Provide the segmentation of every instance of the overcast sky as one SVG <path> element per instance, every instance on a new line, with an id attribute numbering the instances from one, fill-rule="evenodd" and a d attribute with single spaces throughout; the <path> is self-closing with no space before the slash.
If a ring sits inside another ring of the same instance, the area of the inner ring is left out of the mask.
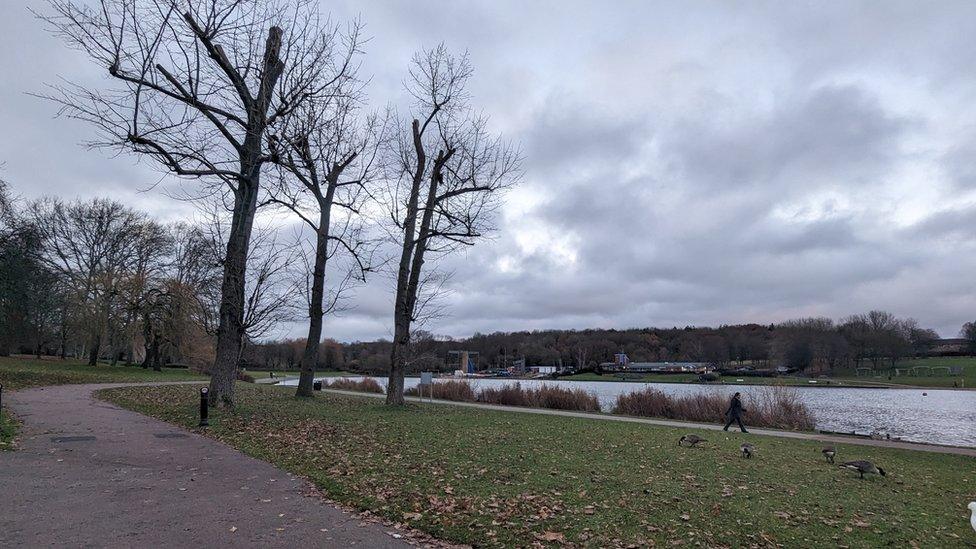
<path id="1" fill-rule="evenodd" d="M 523 329 L 708 325 L 752 322 L 769 323 L 801 316 L 844 316 L 877 308 L 912 317 L 950 338 L 976 311 L 976 2 L 752 2 L 392 1 L 327 1 L 326 5 L 339 21 L 361 14 L 369 36 L 365 72 L 372 77 L 370 96 L 375 105 L 401 101 L 400 83 L 413 50 L 443 41 L 454 50 L 469 50 L 476 71 L 470 86 L 475 106 L 490 114 L 493 128 L 521 143 L 526 171 L 520 187 L 509 194 L 494 238 L 444 263 L 455 272 L 446 304 L 449 315 L 428 328 L 436 333 L 456 336 Z M 55 107 L 25 94 L 59 78 L 98 83 L 102 73 L 46 33 L 26 8 L 36 2 L 0 1 L 0 174 L 21 196 L 114 197 L 168 221 L 191 215 L 191 208 L 162 192 L 168 185 L 150 165 L 81 146 L 94 132 L 80 122 L 54 118 Z M 341 340 L 370 339 L 391 335 L 392 295 L 388 279 L 376 278 L 356 294 L 353 310 L 327 322 L 327 335 Z M 298 323 L 285 331 L 297 337 L 304 328 Z"/>

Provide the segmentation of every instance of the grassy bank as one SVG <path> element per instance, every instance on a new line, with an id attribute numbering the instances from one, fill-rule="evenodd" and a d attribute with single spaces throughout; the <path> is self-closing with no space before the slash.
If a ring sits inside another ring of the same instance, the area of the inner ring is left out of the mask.
<path id="1" fill-rule="evenodd" d="M 16 436 L 18 424 L 11 415 L 7 413 L 4 409 L 0 408 L 0 451 L 3 451 L 12 449 L 12 442 L 14 437 Z"/>
<path id="2" fill-rule="evenodd" d="M 40 386 L 68 384 L 122 382 L 205 380 L 208 377 L 183 369 L 164 368 L 162 372 L 156 372 L 151 369 L 143 369 L 137 366 L 112 366 L 100 363 L 94 367 L 82 362 L 70 360 L 39 360 L 26 358 L 0 357 L 0 381 L 5 391 Z"/>
<path id="3" fill-rule="evenodd" d="M 904 360 L 897 363 L 897 368 L 904 369 L 920 366 L 933 368 L 958 366 L 962 368 L 962 374 L 955 376 L 942 375 L 926 376 L 893 376 L 889 380 L 889 369 L 884 369 L 866 376 L 857 376 L 855 371 L 850 369 L 839 369 L 832 376 L 814 378 L 793 376 L 767 377 L 749 377 L 723 376 L 716 384 L 761 385 L 832 386 L 855 387 L 916 386 L 921 387 L 930 387 L 963 388 L 976 389 L 976 357 L 932 357 L 926 358 Z M 656 383 L 698 383 L 698 374 L 645 374 L 621 376 L 609 373 L 598 375 L 591 371 L 558 378 L 562 380 L 579 381 L 641 382 Z M 817 382 L 811 384 L 811 379 Z"/>
<path id="4" fill-rule="evenodd" d="M 236 410 L 215 410 L 206 434 L 312 480 L 331 498 L 419 528 L 444 539 L 486 546 L 558 545 L 562 542 L 596 547 L 667 543 L 719 547 L 746 546 L 882 546 L 965 547 L 974 540 L 965 504 L 976 498 L 976 462 L 968 457 L 849 446 L 840 446 L 838 459 L 871 459 L 888 470 L 888 477 L 858 481 L 857 475 L 825 463 L 817 443 L 735 434 L 698 432 L 709 441 L 700 449 L 677 448 L 677 438 L 689 431 L 634 424 L 418 404 L 389 409 L 378 399 L 327 394 L 300 400 L 281 388 L 240 384 Z M 151 389 L 129 388 L 101 392 L 102 396 L 123 406 L 191 428 L 195 426 L 196 390 L 176 386 Z M 757 458 L 741 460 L 737 446 L 744 440 L 757 444 Z"/>
<path id="5" fill-rule="evenodd" d="M 926 358 L 906 360 L 898 362 L 896 367 L 900 369 L 919 367 L 939 368 L 944 367 L 962 367 L 962 374 L 957 376 L 893 376 L 889 379 L 889 370 L 882 370 L 869 376 L 855 376 L 856 372 L 849 370 L 838 372 L 837 379 L 848 381 L 872 382 L 883 384 L 929 387 L 947 387 L 952 388 L 954 384 L 958 387 L 976 389 L 976 357 L 932 357 Z"/>

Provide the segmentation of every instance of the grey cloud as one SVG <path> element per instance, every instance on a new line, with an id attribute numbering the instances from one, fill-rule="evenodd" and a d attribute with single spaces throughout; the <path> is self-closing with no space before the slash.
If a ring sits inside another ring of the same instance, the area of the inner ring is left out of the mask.
<path id="1" fill-rule="evenodd" d="M 412 51 L 444 40 L 452 49 L 469 50 L 476 69 L 470 88 L 475 105 L 489 114 L 493 125 L 521 142 L 527 160 L 523 190 L 510 196 L 494 239 L 441 263 L 454 274 L 445 304 L 450 315 L 428 327 L 436 333 L 459 336 L 499 330 L 773 322 L 800 315 L 841 316 L 881 307 L 953 336 L 976 308 L 970 273 L 976 268 L 976 139 L 976 109 L 969 99 L 976 84 L 976 40 L 968 24 L 976 18 L 976 3 L 951 1 L 921 6 L 914 2 L 770 3 L 749 4 L 623 1 L 604 6 L 586 2 L 359 2 L 344 0 L 326 5 L 340 19 L 362 14 L 371 37 L 366 63 L 373 105 L 404 102 L 399 86 Z M 21 194 L 111 195 L 168 218 L 188 215 L 188 205 L 169 199 L 161 190 L 181 188 L 170 179 L 142 194 L 161 177 L 149 165 L 77 146 L 91 137 L 90 129 L 74 121 L 54 120 L 51 106 L 23 94 L 61 76 L 98 80 L 98 73 L 44 32 L 22 7 L 4 6 L 0 26 L 1 70 L 19 77 L 0 81 L 0 94 L 8 107 L 0 111 L 0 148 L 8 165 L 2 174 Z M 345 340 L 390 337 L 391 280 L 379 275 L 354 293 L 355 308 L 327 322 L 327 335 Z M 298 322 L 284 331 L 299 336 L 304 327 Z"/>

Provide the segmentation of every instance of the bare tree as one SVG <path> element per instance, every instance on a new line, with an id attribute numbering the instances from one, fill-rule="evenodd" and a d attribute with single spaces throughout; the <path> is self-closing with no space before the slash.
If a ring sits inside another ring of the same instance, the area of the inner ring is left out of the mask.
<path id="1" fill-rule="evenodd" d="M 411 123 L 397 122 L 401 131 L 393 141 L 390 180 L 386 199 L 401 252 L 397 269 L 393 344 L 387 402 L 394 405 L 402 405 L 405 368 L 409 355 L 412 323 L 422 316 L 444 280 L 424 269 L 425 262 L 474 243 L 491 229 L 491 219 L 502 190 L 515 183 L 519 175 L 520 158 L 517 149 L 488 132 L 486 119 L 472 115 L 465 86 L 472 72 L 467 56 L 454 56 L 442 45 L 415 55 L 405 84 L 414 101 Z"/>
<path id="2" fill-rule="evenodd" d="M 309 327 L 301 362 L 301 373 L 296 396 L 312 396 L 315 369 L 319 356 L 325 314 L 335 311 L 345 290 L 354 282 L 365 280 L 366 273 L 372 269 L 373 245 L 365 235 L 361 210 L 369 194 L 367 186 L 375 177 L 375 164 L 384 126 L 376 115 L 361 117 L 362 94 L 358 88 L 359 82 L 351 71 L 350 78 L 339 84 L 327 99 L 311 103 L 288 119 L 276 150 L 284 167 L 279 182 L 269 201 L 294 212 L 313 236 L 310 252 L 303 254 L 307 268 L 305 272 Z M 326 274 L 332 258 L 341 253 L 347 260 L 347 266 L 326 291 Z M 350 35 L 358 41 L 358 32 Z"/>
<path id="3" fill-rule="evenodd" d="M 294 319 L 300 289 L 294 272 L 296 263 L 300 260 L 299 251 L 294 243 L 285 241 L 279 237 L 278 230 L 270 226 L 257 226 L 249 247 L 241 337 L 240 352 L 236 359 L 239 365 L 248 344 L 264 338 L 282 323 Z M 218 204 L 213 205 L 207 227 L 209 242 L 209 256 L 212 261 L 220 262 L 227 238 L 231 233 L 229 218 L 232 212 L 221 210 Z"/>
<path id="4" fill-rule="evenodd" d="M 100 199 L 84 202 L 65 203 L 54 199 L 35 202 L 31 207 L 33 222 L 44 242 L 44 260 L 49 267 L 57 273 L 70 292 L 81 316 L 81 322 L 88 327 L 89 335 L 88 347 L 89 365 L 95 365 L 100 355 L 103 339 L 108 330 L 111 313 L 121 303 L 123 285 L 136 260 L 136 244 L 145 221 L 144 216 L 116 202 Z"/>
<path id="5" fill-rule="evenodd" d="M 223 186 L 233 196 L 233 214 L 226 248 L 217 334 L 217 349 L 210 387 L 211 404 L 233 405 L 234 380 L 244 332 L 245 283 L 247 254 L 265 166 L 274 161 L 266 147 L 269 132 L 281 119 L 328 89 L 334 80 L 344 78 L 341 30 L 319 16 L 315 2 L 304 0 L 210 0 L 184 3 L 173 0 L 102 0 L 93 8 L 77 0 L 48 0 L 53 13 L 42 16 L 56 34 L 105 69 L 116 85 L 103 91 L 71 85 L 55 86 L 47 96 L 60 104 L 64 114 L 92 123 L 102 134 L 95 144 L 151 157 L 164 170 L 182 178 L 200 179 L 210 188 Z"/>

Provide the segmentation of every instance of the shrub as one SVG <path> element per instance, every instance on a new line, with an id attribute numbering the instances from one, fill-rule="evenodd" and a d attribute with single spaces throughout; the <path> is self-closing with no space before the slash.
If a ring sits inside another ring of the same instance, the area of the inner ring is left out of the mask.
<path id="1" fill-rule="evenodd" d="M 378 382 L 371 378 L 364 378 L 357 380 L 346 378 L 339 378 L 328 383 L 327 387 L 333 389 L 383 394 L 384 390 Z"/>
<path id="2" fill-rule="evenodd" d="M 513 384 L 506 384 L 496 388 L 489 387 L 481 389 L 478 394 L 477 399 L 480 402 L 491 404 L 528 407 L 532 405 L 528 401 L 526 393 L 518 382 Z"/>
<path id="3" fill-rule="evenodd" d="M 237 371 L 236 378 L 237 380 L 249 383 L 255 383 L 255 378 L 249 374 L 241 371 Z"/>
<path id="4" fill-rule="evenodd" d="M 495 388 L 485 388 L 480 391 L 477 398 L 479 402 L 502 405 L 596 412 L 600 411 L 599 401 L 596 396 L 580 388 L 569 389 L 552 385 L 544 384 L 535 389 L 525 389 L 518 383 L 514 383 Z"/>
<path id="5" fill-rule="evenodd" d="M 723 423 L 728 420 L 725 414 L 731 397 L 715 392 L 705 392 L 688 395 L 669 395 L 649 387 L 638 391 L 619 396 L 613 409 L 614 414 L 673 419 L 714 423 Z M 795 430 L 812 430 L 816 426 L 813 417 L 806 405 L 800 400 L 798 390 L 783 386 L 769 386 L 754 391 L 745 397 L 743 421 L 747 425 Z"/>
<path id="6" fill-rule="evenodd" d="M 472 402 L 476 401 L 476 395 L 470 384 L 466 381 L 452 380 L 437 382 L 433 384 L 433 398 L 445 400 L 468 402 Z M 405 394 L 411 396 L 430 396 L 431 392 L 430 388 L 424 386 L 423 395 L 420 394 L 420 386 L 406 389 Z"/>
<path id="7" fill-rule="evenodd" d="M 800 398 L 799 392 L 795 387 L 781 386 L 767 386 L 751 399 L 754 410 L 750 409 L 748 404 L 746 418 L 755 421 L 755 425 L 774 427 L 793 430 L 812 430 L 816 427 L 813 415 Z"/>

